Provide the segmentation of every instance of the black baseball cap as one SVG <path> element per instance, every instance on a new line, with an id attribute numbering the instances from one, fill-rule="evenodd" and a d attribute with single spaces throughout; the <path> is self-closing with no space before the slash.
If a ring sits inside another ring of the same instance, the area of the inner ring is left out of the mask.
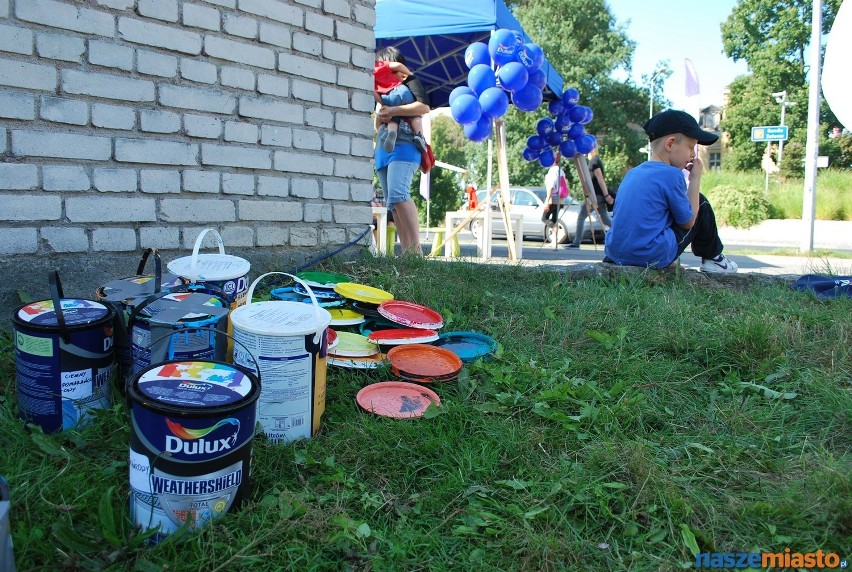
<path id="1" fill-rule="evenodd" d="M 718 135 L 701 129 L 695 119 L 689 114 L 683 111 L 677 110 L 667 110 L 656 115 L 647 121 L 643 127 L 651 142 L 663 136 L 681 133 L 697 140 L 700 145 L 710 145 L 716 142 L 719 137 Z"/>

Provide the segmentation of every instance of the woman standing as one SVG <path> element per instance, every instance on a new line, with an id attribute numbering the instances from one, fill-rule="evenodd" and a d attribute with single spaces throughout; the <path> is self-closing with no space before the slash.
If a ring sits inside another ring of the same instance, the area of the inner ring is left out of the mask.
<path id="1" fill-rule="evenodd" d="M 413 177 L 420 165 L 421 155 L 414 142 L 414 134 L 407 121 L 400 122 L 399 131 L 395 147 L 389 152 L 384 149 L 383 142 L 387 135 L 387 124 L 395 117 L 415 117 L 428 113 L 430 108 L 427 94 L 421 82 L 413 75 L 409 75 L 403 82 L 415 97 L 415 102 L 396 106 L 380 105 L 376 115 L 378 138 L 374 158 L 379 182 L 386 198 L 388 209 L 392 211 L 403 253 L 422 255 L 419 233 L 418 213 L 415 205 L 410 196 L 410 190 Z M 375 57 L 376 61 L 390 61 L 405 64 L 405 58 L 396 47 L 387 47 L 378 51 Z"/>

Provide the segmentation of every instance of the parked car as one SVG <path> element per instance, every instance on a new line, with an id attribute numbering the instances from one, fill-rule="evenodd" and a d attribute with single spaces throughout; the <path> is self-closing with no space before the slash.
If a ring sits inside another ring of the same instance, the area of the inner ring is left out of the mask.
<path id="1" fill-rule="evenodd" d="M 509 187 L 509 193 L 511 212 L 519 212 L 523 214 L 522 225 L 524 238 L 534 238 L 549 241 L 553 232 L 553 227 L 542 222 L 542 215 L 544 211 L 544 201 L 546 197 L 546 190 L 542 187 Z M 576 229 L 577 216 L 580 208 L 580 203 L 569 197 L 565 201 L 560 210 L 557 239 L 557 243 L 566 243 L 573 239 Z M 585 225 L 584 240 L 592 240 L 592 232 L 595 232 L 595 238 L 600 245 L 603 241 L 603 228 L 596 214 L 592 214 L 592 222 Z M 493 218 L 493 236 L 506 236 L 505 226 L 499 215 L 496 192 L 492 197 L 491 207 L 498 215 Z M 475 219 L 469 224 L 469 229 L 478 240 L 483 222 Z M 487 193 L 483 190 L 477 192 L 477 198 L 480 203 L 484 200 Z"/>

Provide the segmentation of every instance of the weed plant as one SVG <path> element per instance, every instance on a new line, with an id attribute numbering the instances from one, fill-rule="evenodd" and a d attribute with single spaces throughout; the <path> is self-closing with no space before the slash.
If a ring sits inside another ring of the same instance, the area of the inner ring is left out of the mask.
<path id="1" fill-rule="evenodd" d="M 700 288 L 673 274 L 656 272 L 614 280 L 573 278 L 553 271 L 414 259 L 393 259 L 328 266 L 361 281 L 438 310 L 446 320 L 444 330 L 473 330 L 493 336 L 502 346 L 494 360 L 467 365 L 458 381 L 434 386 L 443 403 L 419 420 L 394 420 L 373 415 L 358 408 L 353 397 L 363 385 L 391 378 L 388 370 L 329 369 L 326 413 L 318 436 L 282 446 L 255 438 L 252 499 L 243 508 L 196 532 L 178 533 L 153 548 L 130 526 L 128 504 L 128 413 L 120 399 L 86 429 L 49 436 L 17 420 L 13 354 L 8 334 L 1 340 L 0 469 L 13 491 L 12 531 L 19 570 L 223 571 L 228 570 L 680 570 L 694 567 L 694 552 L 827 551 L 848 559 L 852 540 L 852 395 L 852 301 L 823 302 L 779 284 L 729 288 Z"/>

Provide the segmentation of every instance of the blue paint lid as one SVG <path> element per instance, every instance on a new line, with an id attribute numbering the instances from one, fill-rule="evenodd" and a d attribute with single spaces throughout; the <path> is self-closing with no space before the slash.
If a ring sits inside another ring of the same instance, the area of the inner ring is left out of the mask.
<path id="1" fill-rule="evenodd" d="M 496 352 L 498 348 L 498 344 L 493 338 L 481 333 L 469 331 L 455 331 L 440 334 L 438 339 L 432 345 L 438 346 L 451 351 L 457 355 L 463 362 L 468 363 L 472 362 L 480 358 L 490 359 Z"/>

